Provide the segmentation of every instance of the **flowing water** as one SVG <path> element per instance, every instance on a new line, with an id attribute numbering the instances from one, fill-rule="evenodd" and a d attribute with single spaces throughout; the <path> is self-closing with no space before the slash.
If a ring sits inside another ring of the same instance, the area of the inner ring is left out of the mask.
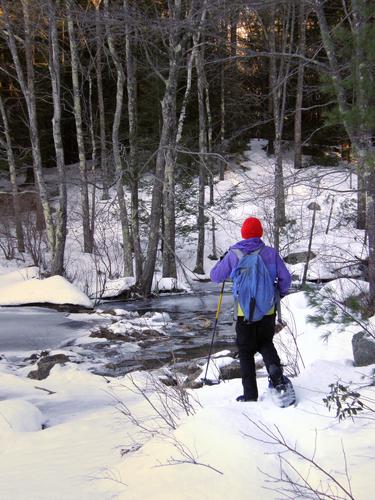
<path id="1" fill-rule="evenodd" d="M 194 294 L 167 295 L 157 298 L 124 302 L 116 301 L 101 303 L 100 309 L 106 311 L 117 309 L 128 311 L 136 311 L 141 315 L 149 311 L 168 313 L 172 321 L 165 328 L 167 335 L 144 341 L 141 348 L 127 342 L 112 340 L 94 339 L 89 343 L 81 341 L 81 337 L 98 324 L 98 320 L 88 318 L 81 321 L 72 321 L 67 314 L 40 307 L 0 308 L 0 353 L 17 365 L 25 364 L 25 358 L 34 352 L 57 350 L 71 351 L 82 362 L 86 363 L 91 371 L 105 375 L 121 375 L 135 369 L 147 369 L 157 367 L 172 362 L 183 363 L 192 359 L 207 356 L 212 338 L 220 287 L 211 283 L 196 284 Z M 230 292 L 224 293 L 214 344 L 213 352 L 234 346 L 234 331 L 232 321 L 232 302 Z"/>

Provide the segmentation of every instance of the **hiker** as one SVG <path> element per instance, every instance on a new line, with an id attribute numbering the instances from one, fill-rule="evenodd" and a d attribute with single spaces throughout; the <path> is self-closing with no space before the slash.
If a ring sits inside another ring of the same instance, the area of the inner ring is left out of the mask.
<path id="1" fill-rule="evenodd" d="M 243 395 L 236 397 L 237 401 L 257 401 L 258 395 L 254 356 L 258 351 L 262 356 L 268 372 L 270 381 L 275 389 L 285 382 L 282 370 L 280 359 L 273 343 L 273 338 L 275 331 L 275 325 L 276 309 L 274 304 L 261 319 L 254 321 L 247 321 L 244 313 L 239 304 L 234 312 L 237 317 L 236 326 L 236 341 L 239 352 L 240 367 L 243 387 Z M 291 276 L 280 256 L 274 248 L 266 246 L 262 240 L 263 230 L 260 220 L 254 217 L 249 217 L 243 223 L 241 230 L 242 240 L 231 246 L 211 270 L 210 276 L 212 281 L 217 283 L 222 282 L 230 278 L 243 256 L 254 253 L 262 259 L 272 281 L 278 288 L 280 298 L 286 295 L 291 284 Z"/>

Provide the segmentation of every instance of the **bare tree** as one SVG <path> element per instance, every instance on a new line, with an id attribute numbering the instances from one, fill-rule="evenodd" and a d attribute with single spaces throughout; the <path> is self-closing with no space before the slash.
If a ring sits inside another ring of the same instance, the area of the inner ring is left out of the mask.
<path id="1" fill-rule="evenodd" d="M 106 134 L 105 111 L 103 89 L 102 62 L 102 58 L 103 36 L 102 31 L 100 7 L 102 3 L 102 0 L 91 0 L 92 3 L 95 9 L 95 27 L 96 47 L 95 66 L 97 90 L 99 117 L 100 145 L 100 159 L 103 188 L 103 193 L 102 197 L 105 201 L 109 199 L 109 190 L 108 192 L 109 176 L 108 161 L 106 147 Z"/>
<path id="2" fill-rule="evenodd" d="M 163 262 L 163 275 L 175 276 L 175 243 L 174 239 L 175 231 L 174 208 L 174 168 L 176 157 L 176 102 L 177 84 L 179 72 L 179 64 L 181 56 L 181 23 L 179 22 L 181 14 L 181 0 L 170 0 L 168 4 L 168 13 L 170 22 L 167 45 L 168 57 L 168 74 L 166 78 L 158 71 L 158 75 L 164 84 L 164 93 L 161 103 L 161 113 L 162 121 L 160 138 L 155 167 L 149 229 L 149 237 L 146 260 L 142 275 L 138 283 L 138 288 L 142 294 L 146 295 L 150 294 L 155 267 L 160 234 L 160 222 L 162 213 L 163 197 L 164 192 L 164 233 L 165 240 Z"/>
<path id="3" fill-rule="evenodd" d="M 59 180 L 58 184 L 59 188 L 59 203 L 56 211 L 55 220 L 55 249 L 51 269 L 51 274 L 63 274 L 64 268 L 64 255 L 67 231 L 67 196 L 64 152 L 61 128 L 61 90 L 60 67 L 60 56 L 59 39 L 57 25 L 56 7 L 59 3 L 52 0 L 48 0 L 49 28 L 49 66 L 52 88 L 53 108 L 54 112 L 52 121 L 54 142 L 58 175 Z"/>
<path id="4" fill-rule="evenodd" d="M 304 62 L 301 58 L 298 65 L 295 112 L 294 125 L 294 167 L 298 169 L 302 168 L 302 107 L 303 101 L 304 79 Z M 306 48 L 306 19 L 305 4 L 304 0 L 300 0 L 298 8 L 298 31 L 299 29 L 298 38 L 299 36 L 298 50 L 299 54 L 304 55 Z"/>
<path id="5" fill-rule="evenodd" d="M 79 160 L 81 198 L 84 248 L 84 252 L 91 253 L 93 250 L 93 237 L 92 228 L 90 222 L 90 212 L 88 186 L 88 176 L 83 125 L 80 85 L 79 78 L 79 62 L 78 45 L 76 37 L 75 17 L 74 8 L 74 0 L 65 0 L 69 40 L 71 61 L 72 84 L 73 88 L 74 109 L 74 113 Z"/>
<path id="6" fill-rule="evenodd" d="M 123 168 L 120 151 L 119 134 L 122 112 L 125 80 L 125 76 L 121 60 L 118 55 L 110 25 L 108 8 L 109 4 L 109 0 L 104 0 L 107 41 L 112 59 L 116 68 L 117 76 L 116 106 L 112 130 L 112 141 L 113 155 L 115 164 L 117 197 L 120 210 L 120 218 L 122 231 L 123 253 L 123 271 L 125 276 L 133 276 L 133 271 L 132 252 L 130 242 L 128 212 L 123 187 Z"/>
<path id="7" fill-rule="evenodd" d="M 285 224 L 286 219 L 284 178 L 283 169 L 283 162 L 282 141 L 286 108 L 287 90 L 287 86 L 290 75 L 291 58 L 287 57 L 277 57 L 277 51 L 287 55 L 291 54 L 294 32 L 295 7 L 293 2 L 288 2 L 280 7 L 281 11 L 277 12 L 275 5 L 271 5 L 271 11 L 269 31 L 269 44 L 271 52 L 270 61 L 270 79 L 275 135 L 274 145 L 275 153 L 275 187 L 274 242 L 275 248 L 279 249 L 279 242 L 280 230 Z"/>
<path id="8" fill-rule="evenodd" d="M 203 47 L 201 46 L 196 50 L 195 63 L 197 74 L 198 102 L 199 118 L 199 151 L 200 155 L 199 166 L 199 183 L 198 206 L 198 216 L 197 220 L 198 232 L 198 238 L 196 262 L 194 272 L 198 274 L 204 274 L 204 253 L 205 231 L 205 188 L 207 175 L 206 174 L 206 167 L 208 147 L 207 126 L 207 111 L 205 102 L 206 80 L 204 65 L 204 58 Z M 194 45 L 198 45 L 197 39 Z"/>
<path id="9" fill-rule="evenodd" d="M 129 154 L 128 158 L 130 177 L 131 201 L 131 227 L 135 261 L 135 272 L 137 280 L 142 275 L 143 261 L 140 239 L 139 218 L 139 176 L 138 153 L 138 111 L 137 88 L 136 63 L 133 47 L 134 43 L 132 39 L 132 29 L 129 5 L 129 0 L 124 0 L 123 6 L 125 17 L 125 39 L 126 61 L 127 95 L 128 120 L 129 126 Z"/>

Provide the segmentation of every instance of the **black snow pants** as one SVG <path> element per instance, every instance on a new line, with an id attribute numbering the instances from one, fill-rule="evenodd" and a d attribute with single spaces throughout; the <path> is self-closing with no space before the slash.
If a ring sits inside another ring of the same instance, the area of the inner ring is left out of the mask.
<path id="1" fill-rule="evenodd" d="M 279 356 L 273 343 L 273 338 L 275 331 L 275 315 L 268 315 L 256 322 L 250 323 L 245 321 L 243 317 L 238 317 L 236 325 L 236 341 L 239 352 L 240 368 L 245 399 L 250 400 L 257 400 L 258 396 L 254 356 L 258 351 L 262 356 L 268 372 L 270 374 L 270 366 L 272 375 L 278 377 L 282 376 L 282 370 Z"/>

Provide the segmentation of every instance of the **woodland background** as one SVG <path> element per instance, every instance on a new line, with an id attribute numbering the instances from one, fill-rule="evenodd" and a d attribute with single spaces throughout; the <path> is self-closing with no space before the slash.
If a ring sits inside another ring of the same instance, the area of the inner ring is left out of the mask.
<path id="1" fill-rule="evenodd" d="M 204 254 L 209 252 L 213 260 L 218 258 L 215 243 L 215 185 L 251 138 L 267 139 L 267 153 L 275 155 L 273 197 L 272 244 L 279 249 L 288 226 L 283 159 L 286 152 L 293 152 L 295 170 L 315 164 L 346 167 L 348 176 L 355 173 L 358 179 L 356 228 L 365 229 L 368 258 L 365 263 L 365 277 L 370 282 L 369 309 L 375 311 L 375 175 L 374 164 L 375 90 L 375 5 L 369 0 L 264 1 L 224 0 L 56 0 L 0 0 L 0 127 L 0 173 L 10 181 L 1 192 L 1 250 L 8 260 L 27 254 L 49 275 L 66 273 L 67 192 L 72 184 L 79 187 L 80 196 L 76 208 L 82 229 L 81 244 L 83 253 L 100 253 L 97 223 L 101 200 L 112 200 L 122 227 L 117 243 L 121 251 L 122 265 L 121 276 L 135 276 L 135 292 L 149 296 L 156 264 L 161 258 L 163 277 L 176 278 L 176 231 L 190 232 L 181 219 L 181 205 L 197 218 L 193 231 L 198 231 L 195 274 L 204 274 Z M 147 208 L 139 193 L 147 192 L 152 200 Z M 211 234 L 211 248 L 205 248 L 207 231 Z M 185 199 L 184 192 L 195 193 Z M 54 171 L 53 183 L 48 177 Z"/>

